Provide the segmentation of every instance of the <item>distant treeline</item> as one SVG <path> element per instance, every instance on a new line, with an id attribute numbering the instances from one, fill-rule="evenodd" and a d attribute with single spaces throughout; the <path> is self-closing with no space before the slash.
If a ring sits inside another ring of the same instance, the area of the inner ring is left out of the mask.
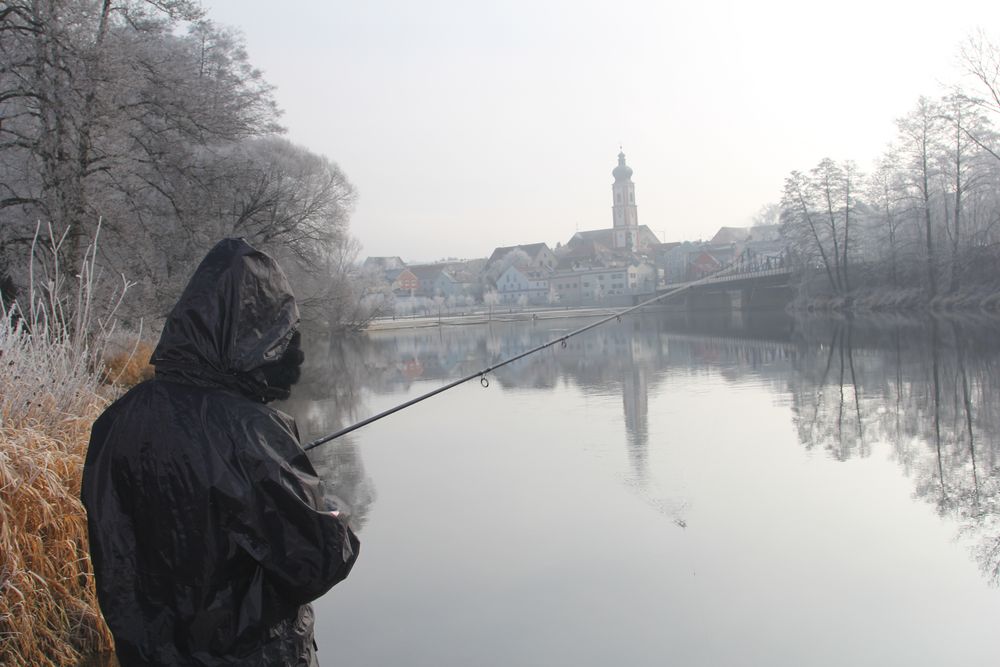
<path id="1" fill-rule="evenodd" d="M 927 304 L 940 307 L 999 307 L 1000 274 L 1000 144 L 996 124 L 1000 117 L 1000 47 L 980 32 L 968 38 L 959 50 L 967 86 L 954 86 L 947 94 L 933 99 L 921 97 L 911 111 L 897 121 L 898 132 L 871 174 L 861 174 L 853 162 L 824 159 L 808 172 L 793 171 L 786 180 L 779 211 L 782 230 L 796 265 L 802 270 L 802 302 L 824 300 L 834 306 L 902 307 Z"/>
<path id="2" fill-rule="evenodd" d="M 281 137 L 280 112 L 271 87 L 251 64 L 239 35 L 205 20 L 203 8 L 194 0 L 14 0 L 0 3 L 0 280 L 6 273 L 23 292 L 36 229 L 41 237 L 35 248 L 58 244 L 61 266 L 68 277 L 82 265 L 84 252 L 99 230 L 98 261 L 109 276 L 123 275 L 136 283 L 129 300 L 134 315 L 157 316 L 173 301 L 194 266 L 216 239 L 238 235 L 278 257 L 290 275 L 308 315 L 335 324 L 357 318 L 358 298 L 347 276 L 358 245 L 348 235 L 348 218 L 356 193 L 337 164 Z"/>

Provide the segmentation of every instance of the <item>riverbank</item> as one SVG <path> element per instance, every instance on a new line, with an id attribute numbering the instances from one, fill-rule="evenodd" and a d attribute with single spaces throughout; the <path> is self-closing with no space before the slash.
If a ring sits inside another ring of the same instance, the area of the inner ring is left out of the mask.
<path id="1" fill-rule="evenodd" d="M 869 313 L 892 312 L 916 314 L 930 312 L 971 312 L 1000 313 L 1000 288 L 993 286 L 975 286 L 932 297 L 923 288 L 881 287 L 872 287 L 855 289 L 845 295 L 828 295 L 824 294 L 798 295 L 789 306 L 792 311 L 815 311 Z"/>
<path id="2" fill-rule="evenodd" d="M 367 326 L 366 331 L 380 331 L 441 326 L 457 326 L 526 321 L 609 317 L 629 307 L 624 306 L 620 308 L 594 307 L 566 308 L 557 308 L 533 310 L 506 310 L 502 311 L 448 314 L 429 316 L 397 318 L 382 318 L 374 320 Z M 665 308 L 659 305 L 643 306 L 641 311 L 646 312 Z"/>
<path id="3" fill-rule="evenodd" d="M 0 439 L 0 514 L 3 520 L 0 532 L 0 589 L 0 664 L 11 667 L 76 665 L 83 656 L 112 649 L 112 640 L 98 608 L 88 551 L 86 515 L 78 497 L 90 426 L 103 408 L 106 400 L 96 395 L 86 395 L 68 411 L 49 393 L 34 396 L 40 411 L 53 416 L 47 420 L 36 415 L 13 421 L 4 413 Z M 11 389 L 7 382 L 3 382 L 4 393 Z"/>
<path id="4" fill-rule="evenodd" d="M 0 663 L 6 667 L 62 667 L 78 665 L 85 657 L 113 650 L 113 641 L 98 606 L 89 555 L 86 514 L 79 498 L 83 468 L 91 425 L 124 385 L 131 385 L 149 375 L 149 346 L 130 344 L 120 346 L 117 352 L 95 356 L 89 344 L 65 334 L 31 335 L 8 313 L 0 311 L 0 464 Z M 34 326 L 33 331 L 46 331 L 45 326 Z"/>
<path id="5" fill-rule="evenodd" d="M 979 285 L 930 298 L 923 288 L 870 287 L 855 289 L 846 295 L 800 293 L 786 307 L 788 313 L 802 313 L 817 312 L 863 314 L 892 313 L 918 315 L 929 313 L 971 313 L 1000 314 L 1000 287 Z M 372 332 L 445 326 L 459 326 L 560 319 L 597 318 L 617 314 L 629 306 L 616 307 L 592 307 L 552 308 L 532 310 L 495 310 L 491 312 L 474 312 L 444 313 L 440 315 L 414 316 L 375 319 L 368 324 L 364 331 Z M 653 304 L 639 309 L 644 312 L 657 311 L 676 312 L 677 308 L 669 305 Z"/>

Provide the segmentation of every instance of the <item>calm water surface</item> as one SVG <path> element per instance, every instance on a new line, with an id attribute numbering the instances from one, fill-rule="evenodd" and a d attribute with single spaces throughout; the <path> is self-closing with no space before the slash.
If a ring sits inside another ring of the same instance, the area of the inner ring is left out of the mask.
<path id="1" fill-rule="evenodd" d="M 1000 655 L 1000 411 L 1000 350 L 994 321 L 882 319 L 793 321 L 779 316 L 701 321 L 648 313 L 603 326 L 492 374 L 488 389 L 473 381 L 314 450 L 315 460 L 333 490 L 351 506 L 363 549 L 352 576 L 316 604 L 321 663 L 331 665 L 519 666 L 524 665 L 885 665 L 996 664 Z M 587 323 L 576 319 L 401 330 L 313 344 L 303 383 L 285 409 L 296 415 L 304 440 L 325 434 Z"/>

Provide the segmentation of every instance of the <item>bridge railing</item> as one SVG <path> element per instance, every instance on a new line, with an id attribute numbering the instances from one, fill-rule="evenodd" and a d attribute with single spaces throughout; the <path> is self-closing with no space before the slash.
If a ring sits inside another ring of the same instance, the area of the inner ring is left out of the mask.
<path id="1" fill-rule="evenodd" d="M 774 276 L 779 276 L 790 275 L 791 271 L 788 267 L 765 269 L 736 273 L 732 273 L 722 276 L 714 278 L 694 280 L 681 282 L 668 283 L 665 285 L 671 289 L 683 287 L 696 283 L 700 285 L 707 285 L 749 280 Z"/>

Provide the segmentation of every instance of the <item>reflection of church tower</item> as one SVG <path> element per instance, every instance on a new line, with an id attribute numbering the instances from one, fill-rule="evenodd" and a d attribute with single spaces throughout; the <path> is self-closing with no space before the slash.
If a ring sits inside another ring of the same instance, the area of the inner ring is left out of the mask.
<path id="1" fill-rule="evenodd" d="M 615 180 L 612 186 L 613 194 L 613 220 L 614 242 L 615 248 L 635 248 L 637 244 L 638 223 L 637 218 L 637 207 L 635 201 L 635 190 L 631 178 L 633 170 L 626 165 L 624 152 L 619 152 L 618 157 L 618 164 L 612 171 Z"/>
<path id="2" fill-rule="evenodd" d="M 638 481 L 645 481 L 647 474 L 646 465 L 648 442 L 648 386 L 645 367 L 641 360 L 636 358 L 634 346 L 630 355 L 630 362 L 623 381 L 623 391 L 625 422 L 628 439 L 629 455 Z"/>

